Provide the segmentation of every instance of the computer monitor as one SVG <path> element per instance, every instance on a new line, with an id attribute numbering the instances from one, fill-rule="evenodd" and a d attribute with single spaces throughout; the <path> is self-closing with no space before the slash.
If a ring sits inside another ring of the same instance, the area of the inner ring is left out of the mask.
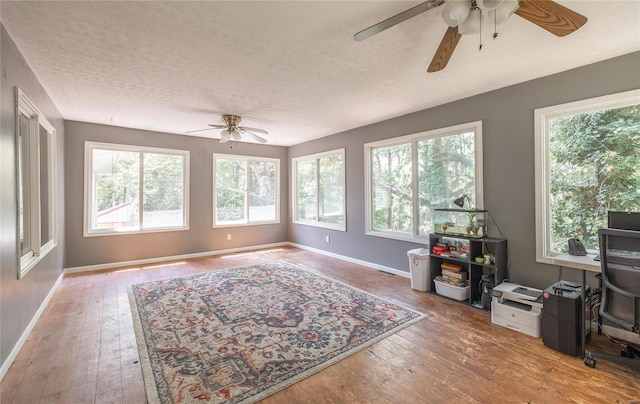
<path id="1" fill-rule="evenodd" d="M 640 231 L 640 212 L 609 211 L 608 212 L 608 228 L 613 229 Z"/>
<path id="2" fill-rule="evenodd" d="M 608 229 L 639 231 L 640 233 L 640 212 L 608 211 Z M 640 246 L 637 239 L 622 237 L 611 237 L 609 240 L 609 247 L 617 250 L 638 251 L 640 250 Z"/>

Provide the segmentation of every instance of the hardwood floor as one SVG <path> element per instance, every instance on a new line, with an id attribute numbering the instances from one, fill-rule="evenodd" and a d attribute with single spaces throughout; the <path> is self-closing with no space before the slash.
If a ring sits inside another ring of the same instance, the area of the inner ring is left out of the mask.
<path id="1" fill-rule="evenodd" d="M 640 399 L 640 372 L 636 369 L 601 360 L 595 369 L 587 368 L 579 357 L 571 357 L 545 347 L 541 340 L 492 324 L 488 313 L 432 294 L 412 290 L 408 279 L 295 248 L 285 248 L 96 272 L 67 275 L 1 383 L 0 403 L 146 403 L 145 393 L 126 287 L 135 283 L 280 259 L 300 264 L 320 273 L 427 314 L 427 318 L 265 399 L 263 403 L 318 403 L 523 402 L 547 403 L 576 402 L 638 403 Z M 616 351 L 604 337 L 596 335 L 589 347 Z"/>

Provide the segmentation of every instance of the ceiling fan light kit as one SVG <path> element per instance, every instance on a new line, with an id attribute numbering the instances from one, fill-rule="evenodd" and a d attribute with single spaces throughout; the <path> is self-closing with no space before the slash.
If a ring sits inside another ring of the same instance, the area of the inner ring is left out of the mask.
<path id="1" fill-rule="evenodd" d="M 442 13 L 442 17 L 445 23 L 451 27 L 456 27 L 461 23 L 466 20 L 469 15 L 471 9 L 469 1 L 463 0 L 451 0 L 446 3 Z"/>
<path id="2" fill-rule="evenodd" d="M 371 26 L 355 34 L 354 39 L 360 41 L 394 26 L 408 19 L 444 4 L 442 12 L 442 18 L 449 27 L 445 33 L 427 70 L 429 72 L 436 72 L 445 68 L 462 35 L 481 33 L 484 12 L 494 27 L 493 39 L 498 36 L 496 27 L 514 14 L 540 27 L 557 36 L 565 36 L 577 30 L 586 23 L 587 18 L 551 0 L 429 0 L 403 12 Z M 482 49 L 482 40 L 479 47 Z"/>
<path id="3" fill-rule="evenodd" d="M 225 125 L 213 124 L 209 124 L 209 128 L 190 131 L 185 133 L 190 133 L 204 131 L 214 129 L 223 129 L 220 133 L 220 143 L 225 143 L 232 139 L 235 141 L 239 141 L 242 139 L 242 135 L 246 135 L 253 140 L 259 143 L 265 143 L 268 141 L 252 132 L 257 132 L 263 134 L 269 134 L 266 130 L 255 128 L 240 126 L 241 116 L 229 114 L 225 114 L 221 117 Z"/>
<path id="4" fill-rule="evenodd" d="M 515 13 L 519 6 L 518 0 L 449 0 L 446 4 L 443 10 L 442 15 L 444 22 L 451 27 L 458 27 L 459 33 L 463 35 L 480 33 L 483 21 L 482 14 L 484 11 L 489 17 L 489 21 L 493 22 L 495 25 L 499 25 Z"/>
<path id="5" fill-rule="evenodd" d="M 482 14 L 480 8 L 475 8 L 469 12 L 468 17 L 460 22 L 457 26 L 458 32 L 462 35 L 472 34 L 476 34 L 480 33 L 481 28 L 482 24 Z"/>

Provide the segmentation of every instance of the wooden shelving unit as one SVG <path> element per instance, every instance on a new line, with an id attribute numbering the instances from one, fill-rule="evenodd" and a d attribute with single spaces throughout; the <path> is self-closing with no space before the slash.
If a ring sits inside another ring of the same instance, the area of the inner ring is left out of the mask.
<path id="1" fill-rule="evenodd" d="M 439 243 L 442 239 L 453 241 L 459 240 L 469 245 L 469 251 L 466 257 L 462 258 L 450 256 L 443 256 L 434 254 L 432 249 L 430 254 L 429 263 L 432 286 L 431 290 L 435 291 L 434 279 L 441 274 L 441 263 L 452 263 L 461 266 L 463 270 L 468 272 L 469 283 L 470 289 L 469 294 L 469 298 L 462 301 L 470 304 L 481 300 L 480 281 L 484 275 L 493 275 L 494 279 L 494 286 L 500 283 L 507 277 L 507 267 L 508 263 L 507 252 L 507 240 L 502 238 L 494 238 L 490 237 L 480 238 L 474 238 L 456 235 L 451 235 L 439 233 L 434 233 L 430 235 L 429 244 L 431 248 Z M 494 263 L 488 264 L 475 262 L 476 257 L 483 256 L 487 253 L 493 253 L 494 257 Z"/>

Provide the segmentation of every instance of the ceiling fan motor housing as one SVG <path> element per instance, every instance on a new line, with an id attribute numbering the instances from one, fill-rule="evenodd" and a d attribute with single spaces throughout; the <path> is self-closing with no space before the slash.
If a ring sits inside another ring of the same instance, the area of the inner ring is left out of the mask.
<path id="1" fill-rule="evenodd" d="M 222 120 L 230 127 L 237 127 L 241 120 L 241 117 L 236 115 L 224 114 L 226 115 L 222 115 Z"/>

